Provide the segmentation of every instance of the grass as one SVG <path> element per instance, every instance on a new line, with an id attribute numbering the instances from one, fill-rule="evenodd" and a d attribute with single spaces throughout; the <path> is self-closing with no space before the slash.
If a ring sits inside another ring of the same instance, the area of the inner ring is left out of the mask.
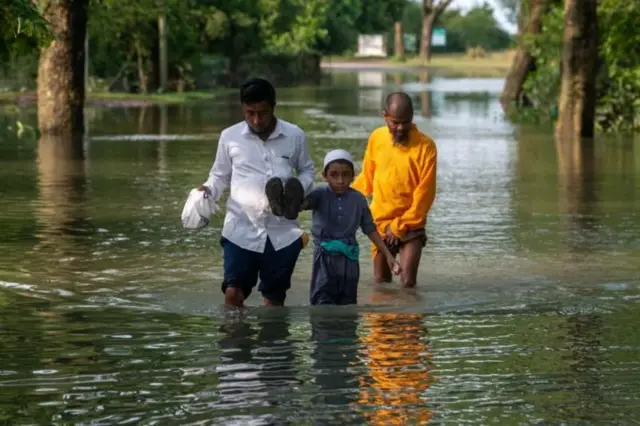
<path id="1" fill-rule="evenodd" d="M 209 92 L 194 91 L 192 92 L 172 93 L 150 94 L 139 94 L 112 92 L 90 93 L 87 99 L 94 100 L 106 100 L 123 101 L 132 100 L 147 101 L 155 103 L 183 103 L 202 100 L 210 100 L 222 95 L 234 92 L 238 89 L 217 89 Z"/>
<path id="2" fill-rule="evenodd" d="M 210 100 L 229 93 L 236 92 L 232 89 L 222 88 L 206 92 L 197 91 L 178 93 L 144 94 L 117 92 L 92 92 L 87 94 L 87 104 L 107 105 L 112 104 L 129 104 L 133 105 L 140 104 L 178 104 L 204 100 Z M 36 91 L 24 92 L 9 92 L 0 92 L 0 103 L 11 103 L 35 101 L 36 95 Z"/>
<path id="3" fill-rule="evenodd" d="M 446 72 L 492 76 L 505 76 L 511 64 L 513 56 L 513 51 L 504 51 L 502 52 L 489 52 L 483 57 L 474 57 L 464 54 L 434 54 L 430 62 L 426 62 L 417 57 L 399 58 L 342 57 L 338 56 L 325 57 L 322 61 L 322 66 L 327 68 L 352 69 L 372 67 L 384 69 L 411 69 L 415 70 L 426 69 L 439 69 Z"/>

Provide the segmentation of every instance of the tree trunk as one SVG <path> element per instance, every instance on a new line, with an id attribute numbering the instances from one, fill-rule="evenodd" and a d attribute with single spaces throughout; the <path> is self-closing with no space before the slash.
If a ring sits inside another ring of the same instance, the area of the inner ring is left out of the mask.
<path id="1" fill-rule="evenodd" d="M 89 29 L 87 28 L 85 37 L 84 46 L 84 76 L 85 94 L 86 97 L 86 91 L 90 90 L 89 89 L 89 65 L 90 61 L 89 52 L 89 32 L 88 34 Z"/>
<path id="2" fill-rule="evenodd" d="M 144 94 L 148 93 L 148 78 L 145 65 L 145 57 L 139 40 L 136 40 L 135 43 L 137 62 L 137 67 L 139 83 L 139 92 Z"/>
<path id="3" fill-rule="evenodd" d="M 404 57 L 405 53 L 403 25 L 401 20 L 397 20 L 394 25 L 394 55 L 397 57 Z"/>
<path id="4" fill-rule="evenodd" d="M 561 88 L 559 104 L 559 114 L 556 129 L 557 136 L 561 140 L 567 140 L 577 138 L 592 138 L 594 134 L 595 111 L 596 105 L 596 80 L 598 53 L 597 18 L 597 0 L 565 0 Z"/>
<path id="5" fill-rule="evenodd" d="M 168 49 L 167 40 L 166 21 L 164 11 L 164 5 L 162 5 L 158 17 L 158 21 L 159 53 L 159 89 L 163 91 L 167 90 L 168 72 Z"/>
<path id="6" fill-rule="evenodd" d="M 431 58 L 432 48 L 431 44 L 432 42 L 432 34 L 434 22 L 434 18 L 432 14 L 423 16 L 422 29 L 421 43 L 420 48 L 420 58 L 428 62 Z"/>
<path id="7" fill-rule="evenodd" d="M 47 2 L 44 8 L 43 16 L 50 24 L 55 40 L 41 52 L 39 63 L 37 84 L 38 102 L 38 124 L 41 134 L 70 135 L 84 132 L 84 123 L 83 112 L 85 97 L 85 41 L 87 26 L 87 18 L 88 0 L 59 0 Z M 72 138 L 81 142 L 76 148 L 82 151 L 82 138 Z"/>
<path id="8" fill-rule="evenodd" d="M 502 106 L 505 110 L 515 103 L 517 103 L 521 96 L 524 83 L 528 74 L 534 67 L 534 58 L 520 45 L 517 50 L 511 65 L 506 77 L 504 87 L 500 98 Z M 527 36 L 540 34 L 542 30 L 541 19 L 544 14 L 548 11 L 549 5 L 549 0 L 529 0 L 529 6 L 526 26 L 520 36 L 521 39 Z"/>
<path id="9" fill-rule="evenodd" d="M 453 0 L 440 0 L 436 3 L 433 3 L 437 0 L 422 0 L 422 29 L 420 49 L 420 53 L 419 55 L 421 59 L 428 62 L 431 58 L 432 38 L 432 32 L 434 26 L 442 12 L 449 6 Z"/>

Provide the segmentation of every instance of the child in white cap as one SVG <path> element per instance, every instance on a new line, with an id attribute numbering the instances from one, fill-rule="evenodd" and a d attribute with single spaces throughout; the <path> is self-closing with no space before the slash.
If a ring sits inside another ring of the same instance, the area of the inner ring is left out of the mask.
<path id="1" fill-rule="evenodd" d="M 314 188 L 302 203 L 299 210 L 312 210 L 312 224 L 311 231 L 315 244 L 311 282 L 310 301 L 311 305 L 326 304 L 344 305 L 357 303 L 357 291 L 360 273 L 359 262 L 359 246 L 355 235 L 359 227 L 386 257 L 393 274 L 399 274 L 401 269 L 379 234 L 374 223 L 366 198 L 358 191 L 349 187 L 354 178 L 354 167 L 351 155 L 342 148 L 328 152 L 324 158 L 323 177 L 327 184 Z M 280 201 L 271 197 L 270 202 L 277 205 Z"/>

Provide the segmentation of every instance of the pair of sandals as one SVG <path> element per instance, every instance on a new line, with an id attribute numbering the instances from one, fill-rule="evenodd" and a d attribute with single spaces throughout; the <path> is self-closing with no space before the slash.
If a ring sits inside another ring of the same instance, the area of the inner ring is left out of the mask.
<path id="1" fill-rule="evenodd" d="M 299 213 L 304 199 L 304 189 L 300 181 L 294 177 L 287 179 L 285 183 L 278 177 L 273 177 L 266 182 L 265 191 L 272 213 L 276 216 L 283 216 L 289 220 L 293 220 L 297 219 Z"/>

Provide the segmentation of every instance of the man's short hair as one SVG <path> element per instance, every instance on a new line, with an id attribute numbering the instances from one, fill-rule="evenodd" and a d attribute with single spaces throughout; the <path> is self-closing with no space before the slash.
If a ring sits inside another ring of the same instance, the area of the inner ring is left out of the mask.
<path id="1" fill-rule="evenodd" d="M 413 112 L 414 108 L 413 107 L 413 101 L 411 97 L 407 93 L 403 92 L 392 92 L 386 97 L 385 108 L 388 111 L 392 103 L 395 102 L 401 103 L 405 108 L 409 108 L 409 110 Z"/>
<path id="2" fill-rule="evenodd" d="M 268 80 L 259 77 L 255 77 L 247 80 L 240 88 L 240 99 L 242 104 L 254 104 L 262 102 L 267 102 L 271 107 L 275 106 L 276 95 L 274 87 Z"/>

